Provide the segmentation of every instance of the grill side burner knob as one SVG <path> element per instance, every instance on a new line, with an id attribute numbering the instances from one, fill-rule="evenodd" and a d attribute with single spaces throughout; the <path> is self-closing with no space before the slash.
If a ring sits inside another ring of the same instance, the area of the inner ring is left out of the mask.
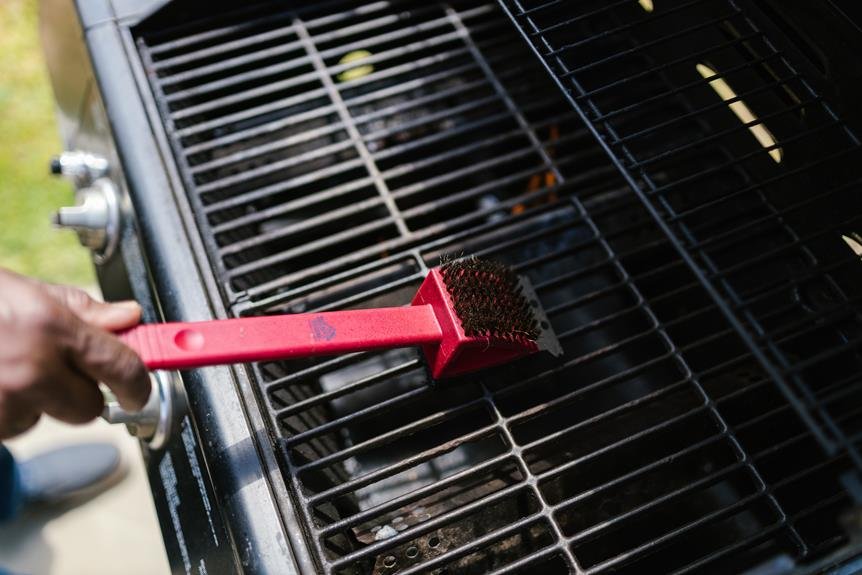
<path id="1" fill-rule="evenodd" d="M 59 227 L 72 229 L 78 234 L 81 244 L 92 249 L 96 263 L 102 263 L 111 257 L 117 245 L 120 233 L 120 210 L 118 193 L 113 183 L 108 178 L 101 178 L 94 181 L 91 186 L 76 190 L 76 206 L 62 207 L 53 217 L 53 224 Z"/>
<path id="2" fill-rule="evenodd" d="M 99 179 L 108 175 L 110 167 L 108 161 L 104 157 L 79 151 L 67 151 L 51 159 L 50 170 L 53 175 L 62 176 L 68 178 L 79 186 L 86 186 Z"/>
<path id="3" fill-rule="evenodd" d="M 101 417 L 111 424 L 124 424 L 130 434 L 146 442 L 150 449 L 157 450 L 163 448 L 173 435 L 178 422 L 186 414 L 186 402 L 184 392 L 175 372 L 157 371 L 151 374 L 152 390 L 147 404 L 138 412 L 127 412 L 114 399 L 109 396 Z"/>

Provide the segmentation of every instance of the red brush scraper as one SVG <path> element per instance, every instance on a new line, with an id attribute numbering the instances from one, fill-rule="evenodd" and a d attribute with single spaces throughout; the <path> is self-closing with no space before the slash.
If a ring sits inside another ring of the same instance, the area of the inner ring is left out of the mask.
<path id="1" fill-rule="evenodd" d="M 450 262 L 431 270 L 417 292 L 411 306 L 401 307 L 243 318 L 190 323 L 173 323 L 142 325 L 120 334 L 121 339 L 137 352 L 149 369 L 181 369 L 211 365 L 285 359 L 399 347 L 422 346 L 434 379 L 453 376 L 507 362 L 543 349 L 558 355 L 561 349 L 528 283 L 502 264 L 471 258 Z"/>

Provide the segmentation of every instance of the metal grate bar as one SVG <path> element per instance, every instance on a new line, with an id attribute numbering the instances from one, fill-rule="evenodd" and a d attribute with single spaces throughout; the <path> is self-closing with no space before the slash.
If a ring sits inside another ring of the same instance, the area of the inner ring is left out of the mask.
<path id="1" fill-rule="evenodd" d="M 299 94 L 257 106 L 249 107 L 237 112 L 224 115 L 214 119 L 192 124 L 175 131 L 179 138 L 185 138 L 208 131 L 223 128 L 228 125 L 278 111 L 318 99 L 326 96 L 325 88 L 316 88 Z"/>
<path id="2" fill-rule="evenodd" d="M 362 59 L 362 63 L 371 65 L 381 63 L 391 59 L 400 58 L 413 53 L 425 51 L 437 46 L 444 45 L 458 39 L 457 32 L 449 32 L 431 38 L 410 43 L 400 47 L 373 54 Z M 325 71 L 330 74 L 337 74 L 354 68 L 357 65 L 353 63 L 346 63 L 329 66 L 322 66 L 320 71 Z M 501 27 L 501 22 L 491 23 L 481 26 L 481 30 L 489 30 Z"/>
<path id="3" fill-rule="evenodd" d="M 400 154 L 407 152 L 460 135 L 470 132 L 479 128 L 484 128 L 496 123 L 502 122 L 510 119 L 508 112 L 502 112 L 483 117 L 474 121 L 467 122 L 459 126 L 428 136 L 414 140 L 408 143 L 401 144 L 376 153 L 377 159 L 389 159 Z"/>
<path id="4" fill-rule="evenodd" d="M 779 255 L 792 249 L 797 248 L 806 244 L 810 241 L 831 235 L 843 228 L 846 230 L 848 225 L 858 220 L 862 215 L 852 217 L 837 224 L 825 230 L 820 231 L 798 238 L 779 247 L 763 252 L 747 260 L 734 265 L 723 268 L 720 275 L 722 277 L 726 277 L 737 273 L 742 270 L 749 268 L 753 265 L 764 261 L 775 255 Z"/>
<path id="5" fill-rule="evenodd" d="M 837 385 L 829 386 L 839 390 L 833 391 L 821 390 L 822 399 L 820 403 L 826 407 L 854 393 L 859 391 L 861 381 L 858 375 L 853 375 L 837 382 Z"/>
<path id="6" fill-rule="evenodd" d="M 294 12 L 287 11 L 283 12 L 270 13 L 262 17 L 242 20 L 240 24 L 235 24 L 210 30 L 196 34 L 191 34 L 177 40 L 157 44 L 149 49 L 151 54 L 156 55 L 204 41 L 213 40 L 236 32 L 286 20 L 292 20 L 296 16 Z M 370 14 L 397 6 L 397 2 L 385 1 L 363 4 L 353 9 L 348 13 L 337 13 L 307 21 L 306 26 L 313 28 L 332 24 L 353 17 Z M 227 50 L 249 46 L 264 40 L 276 39 L 281 36 L 274 36 L 270 37 L 259 34 L 246 36 L 233 42 Z M 337 2 L 320 2 L 315 5 L 320 7 L 337 4 Z M 210 52 L 204 52 L 205 55 L 215 55 Z M 229 43 L 223 41 L 222 46 Z"/>
<path id="7" fill-rule="evenodd" d="M 396 30 L 335 47 L 321 51 L 320 54 L 325 58 L 333 57 L 357 49 L 367 49 L 373 45 L 389 43 L 395 40 L 411 37 L 423 32 L 444 28 L 448 28 L 448 20 L 444 15 L 434 19 L 403 27 Z M 466 9 L 461 12 L 461 18 L 470 19 L 493 12 L 495 8 L 493 4 L 486 4 L 474 8 Z M 486 26 L 477 26 L 482 29 L 490 29 L 502 23 L 498 21 Z M 321 40 L 316 37 L 312 37 L 316 44 L 320 44 Z M 362 63 L 368 62 L 368 58 L 363 58 Z M 418 11 L 411 13 L 414 17 Z"/>
<path id="8" fill-rule="evenodd" d="M 344 460 L 412 434 L 417 431 L 425 429 L 446 421 L 453 417 L 469 411 L 484 403 L 483 397 L 450 408 L 442 410 L 405 425 L 377 435 L 372 439 L 357 443 L 346 448 L 297 467 L 300 473 L 319 469 Z M 347 417 L 342 421 L 346 424 L 352 422 L 351 418 Z"/>
<path id="9" fill-rule="evenodd" d="M 320 538 L 325 539 L 352 527 L 401 508 L 409 504 L 459 484 L 467 480 L 475 479 L 493 471 L 501 469 L 508 465 L 515 465 L 517 461 L 510 453 L 504 453 L 453 474 L 400 496 L 389 500 L 372 508 L 364 510 L 330 524 L 321 530 Z"/>
<path id="10" fill-rule="evenodd" d="M 598 34 L 565 45 L 564 49 L 573 49 L 600 40 L 606 39 L 642 25 L 646 19 L 634 21 L 603 31 Z M 663 10 L 648 18 L 652 22 L 688 9 L 692 7 L 702 5 L 705 0 L 691 0 Z M 584 19 L 585 15 L 580 15 L 575 17 L 562 20 L 543 28 L 532 31 L 530 35 L 537 36 L 574 24 Z M 599 12 L 607 11 L 608 7 L 598 11 Z"/>
<path id="11" fill-rule="evenodd" d="M 344 128 L 340 122 L 337 122 L 306 131 L 296 135 L 241 150 L 235 153 L 223 156 L 216 159 L 191 166 L 190 172 L 196 175 L 209 170 L 223 168 L 231 164 L 249 160 L 263 155 L 311 141 L 340 131 Z"/>
<path id="12" fill-rule="evenodd" d="M 305 277 L 325 273 L 337 267 L 356 265 L 367 263 L 367 258 L 371 255 L 379 256 L 381 251 L 385 251 L 405 248 L 406 242 L 402 237 L 396 240 L 381 242 L 375 247 L 358 250 L 350 256 L 339 261 L 337 266 L 332 262 L 324 262 L 312 266 L 297 274 L 288 273 L 274 280 L 260 284 L 248 290 L 248 294 L 253 297 L 257 297 L 294 282 L 297 277 Z M 450 219 L 449 225 L 456 228 L 470 222 L 477 224 L 473 231 L 477 232 L 487 227 L 493 227 L 494 224 L 485 224 L 481 220 L 491 214 L 504 209 L 510 209 L 525 199 L 528 194 L 502 202 L 496 206 Z M 414 234 L 413 240 L 417 241 L 431 237 L 449 226 L 438 225 L 428 227 Z M 535 192 L 530 192 L 529 197 L 534 200 L 542 198 L 549 193 L 549 189 L 541 189 Z M 455 234 L 447 237 L 453 239 L 459 236 Z M 604 168 L 606 174 L 609 168 Z"/>
<path id="13" fill-rule="evenodd" d="M 848 340 L 842 345 L 809 357 L 784 368 L 782 372 L 789 375 L 797 374 L 824 360 L 837 356 L 849 350 L 857 349 L 862 343 L 862 337 L 857 337 Z"/>
<path id="14" fill-rule="evenodd" d="M 762 216 L 728 231 L 713 235 L 707 239 L 699 242 L 694 242 L 689 246 L 700 250 L 719 244 L 718 251 L 725 250 L 760 233 L 765 234 L 775 234 L 775 228 L 760 227 L 763 224 L 772 223 L 780 223 L 786 216 L 811 205 L 818 200 L 810 199 L 766 216 Z M 795 239 L 792 243 L 782 246 L 781 251 L 792 247 L 796 247 L 800 244 L 838 232 L 845 226 L 851 223 L 857 218 L 851 218 L 826 230 Z M 847 190 L 836 189 L 820 195 L 826 197 Z M 744 268 L 749 266 L 749 262 L 744 262 L 738 265 Z M 737 271 L 729 268 L 723 272 L 734 273 Z"/>
<path id="15" fill-rule="evenodd" d="M 681 83 L 665 91 L 642 98 L 636 103 L 606 112 L 601 112 L 597 109 L 592 111 L 594 122 L 606 122 L 618 116 L 640 111 L 652 104 L 665 103 L 670 97 L 683 94 L 691 89 L 700 89 L 710 82 L 721 79 L 727 79 L 733 74 L 750 70 L 752 66 L 765 64 L 777 58 L 777 54 L 769 54 L 747 63 L 730 67 L 705 78 L 700 78 L 694 81 Z M 781 83 L 786 83 L 798 77 L 792 76 L 783 79 Z M 585 92 L 582 98 L 587 98 Z"/>
<path id="16" fill-rule="evenodd" d="M 428 202 L 414 207 L 404 211 L 403 213 L 406 218 L 410 218 L 431 213 L 442 208 L 480 195 L 485 192 L 499 188 L 499 186 L 509 184 L 527 178 L 531 175 L 536 173 L 538 166 L 533 166 L 500 179 L 465 190 L 454 194 L 448 195 L 445 199 Z M 556 166 L 560 167 L 564 166 L 571 161 L 580 158 L 579 156 L 570 156 L 566 158 L 557 160 Z M 400 189 L 398 197 L 400 198 L 404 196 L 403 189 Z"/>
<path id="17" fill-rule="evenodd" d="M 276 417 L 283 418 L 343 396 L 368 387 L 422 366 L 418 358 L 366 377 L 331 391 L 319 394 L 304 400 L 293 403 L 275 412 Z M 271 392 L 288 386 L 276 380 L 268 385 L 267 390 Z M 294 436 L 287 439 L 288 445 L 299 443 Z"/>
<path id="18" fill-rule="evenodd" d="M 209 150 L 217 150 L 228 146 L 228 145 L 262 136 L 274 134 L 283 129 L 300 124 L 306 121 L 324 117 L 335 112 L 333 104 L 308 110 L 310 111 L 294 114 L 245 129 L 234 131 L 229 134 L 187 145 L 184 149 L 184 155 L 188 158 Z"/>
<path id="19" fill-rule="evenodd" d="M 341 174 L 358 168 L 364 165 L 361 158 L 357 158 L 313 171 L 285 182 L 280 182 L 235 195 L 223 200 L 214 202 L 207 205 L 204 211 L 209 214 L 232 208 L 239 207 L 247 203 L 259 200 L 300 187 L 307 184 L 335 175 Z M 313 199 L 320 200 L 326 199 L 329 195 L 336 196 L 350 191 L 365 184 L 365 180 L 355 181 L 353 185 L 338 186 L 321 192 Z M 369 175 L 366 182 L 373 183 Z"/>
<path id="20" fill-rule="evenodd" d="M 388 465 L 331 488 L 316 493 L 308 499 L 309 505 L 315 506 L 372 484 L 418 465 L 455 449 L 461 445 L 489 437 L 498 432 L 496 424 L 486 426 L 439 446 L 419 452 L 396 463 Z"/>
<path id="21" fill-rule="evenodd" d="M 678 221 L 707 209 L 713 208 L 728 200 L 739 198 L 770 185 L 780 182 L 797 175 L 803 174 L 813 168 L 822 166 L 831 161 L 845 156 L 853 150 L 842 150 L 842 151 L 811 162 L 803 164 L 797 168 L 791 169 L 741 188 L 735 190 L 718 198 L 695 205 L 667 216 L 669 223 Z"/>
<path id="22" fill-rule="evenodd" d="M 182 108 L 171 113 L 171 117 L 175 120 L 179 120 L 215 110 L 231 105 L 240 104 L 264 96 L 311 83 L 317 83 L 318 75 L 314 70 L 287 79 L 269 83 L 264 85 L 233 93 L 229 95 L 207 101 L 203 103 Z M 305 94 L 307 101 L 312 98 Z"/>
<path id="23" fill-rule="evenodd" d="M 344 99 L 349 108 L 363 105 L 394 96 L 407 93 L 423 87 L 432 85 L 442 80 L 458 77 L 466 76 L 466 73 L 478 68 L 477 64 L 471 60 L 465 63 L 439 72 L 427 73 L 420 78 L 412 79 L 406 79 L 391 86 L 381 88 L 370 93 Z M 364 116 L 356 116 L 357 122 Z"/>
<path id="24" fill-rule="evenodd" d="M 509 575 L 507 574 L 522 572 L 523 569 L 546 560 L 555 555 L 559 555 L 561 551 L 555 546 L 545 548 L 492 571 L 489 571 L 487 575 Z"/>
<path id="25" fill-rule="evenodd" d="M 745 469 L 746 464 L 740 461 L 663 495 L 612 518 L 572 535 L 568 539 L 570 543 L 580 543 L 591 539 L 613 528 L 619 524 L 644 513 L 652 510 L 674 499 L 691 493 L 725 479 L 734 472 Z M 554 509 L 561 509 L 567 507 L 563 505 L 557 505 Z"/>
<path id="26" fill-rule="evenodd" d="M 589 90 L 580 99 L 586 99 L 593 98 L 600 94 L 614 89 L 618 89 L 639 79 L 646 79 L 658 72 L 663 72 L 686 62 L 699 61 L 712 54 L 716 54 L 726 49 L 740 47 L 753 40 L 762 36 L 759 31 L 739 38 L 690 53 L 684 56 L 630 75 Z"/>
<path id="27" fill-rule="evenodd" d="M 601 485 L 562 500 L 554 505 L 554 509 L 563 509 L 574 505 L 601 494 L 634 479 L 661 468 L 669 466 L 678 459 L 694 453 L 704 448 L 720 442 L 726 440 L 726 433 L 720 432 L 717 434 L 700 441 L 638 468 Z M 546 481 L 562 475 L 576 466 L 571 461 L 538 475 L 540 481 Z"/>
<path id="28" fill-rule="evenodd" d="M 526 485 L 541 504 L 541 513 L 550 520 L 549 523 L 557 541 L 564 541 L 564 536 L 561 528 L 550 514 L 550 507 L 544 495 L 538 487 L 537 479 L 525 462 L 522 469 L 526 476 Z M 496 403 L 489 401 L 502 433 L 512 450 L 521 455 L 525 449 L 517 444 L 510 428 L 505 424 L 505 420 Z M 560 549 L 570 569 L 576 573 L 580 574 L 582 570 L 577 560 L 569 547 L 564 547 Z M 491 394 L 483 383 L 486 396 L 490 398 Z"/>
<path id="29" fill-rule="evenodd" d="M 757 533 L 745 539 L 726 546 L 702 558 L 687 565 L 680 569 L 673 571 L 671 575 L 681 575 L 686 573 L 695 572 L 702 569 L 706 566 L 715 561 L 728 556 L 747 547 L 754 547 L 758 543 L 771 537 L 783 527 L 782 523 L 777 523 L 769 526 L 760 528 Z"/>
<path id="30" fill-rule="evenodd" d="M 634 167 L 642 168 L 689 151 L 703 143 L 708 144 L 729 135 L 746 133 L 751 127 L 764 124 L 769 121 L 799 110 L 813 102 L 807 101 L 805 102 L 777 112 L 768 114 L 752 121 L 716 132 L 699 140 L 687 142 L 682 145 L 639 160 L 631 164 Z M 841 126 L 836 122 L 801 132 L 792 138 L 796 141 L 801 140 L 810 135 L 817 134 L 822 131 Z M 783 142 L 766 147 L 762 147 L 761 152 L 767 152 L 774 149 L 779 149 L 783 146 Z"/>
<path id="31" fill-rule="evenodd" d="M 368 545 L 356 551 L 350 553 L 332 562 L 332 567 L 336 570 L 345 567 L 362 559 L 385 551 L 395 546 L 427 533 L 456 520 L 461 519 L 482 508 L 488 507 L 505 498 L 526 490 L 525 485 L 515 485 L 503 489 L 488 496 L 468 503 L 456 509 L 445 513 L 419 524 L 410 527 L 389 538 Z M 541 518 L 539 512 L 524 517 L 509 526 L 492 531 L 482 538 L 489 538 L 501 531 L 507 532 L 514 527 L 519 530 Z"/>
<path id="32" fill-rule="evenodd" d="M 329 211 L 318 216 L 308 218 L 304 220 L 282 226 L 278 229 L 264 233 L 245 239 L 223 244 L 220 248 L 220 252 L 225 255 L 239 253 L 250 248 L 261 245 L 304 231 L 342 220 L 347 216 L 362 214 L 381 205 L 383 201 L 378 197 L 373 197 L 349 206 Z"/>
<path id="33" fill-rule="evenodd" d="M 230 69 L 248 65 L 260 60 L 288 54 L 302 50 L 301 42 L 294 40 L 254 52 L 237 56 L 211 64 L 180 72 L 159 77 L 158 81 L 163 88 L 223 72 Z M 173 102 L 185 97 L 207 93 L 214 90 L 258 77 L 296 68 L 308 62 L 307 55 L 279 63 L 255 69 L 248 72 L 231 75 L 219 81 L 212 81 L 203 83 L 191 88 L 183 89 L 166 94 L 166 102 Z M 158 69 L 164 66 L 165 61 L 155 63 L 154 68 Z"/>
<path id="34" fill-rule="evenodd" d="M 646 49 L 665 44 L 673 40 L 704 30 L 731 19 L 740 15 L 739 10 L 733 10 L 729 14 L 723 15 L 658 38 L 642 44 L 638 47 L 624 50 L 599 59 L 580 67 L 566 71 L 564 77 L 588 71 L 615 61 L 623 57 L 638 54 Z M 564 45 L 543 55 L 545 56 L 558 56 L 569 49 L 577 47 L 577 42 L 573 44 Z"/>
<path id="35" fill-rule="evenodd" d="M 404 102 L 400 102 L 384 108 L 362 114 L 354 115 L 354 119 L 357 125 L 364 125 L 376 120 L 382 120 L 388 117 L 396 117 L 404 112 L 418 108 L 421 110 L 425 105 L 447 100 L 455 96 L 463 96 L 472 92 L 477 92 L 488 87 L 487 83 L 483 78 L 469 83 L 457 85 L 447 89 L 433 92 L 427 95 Z M 350 108 L 350 100 L 345 100 Z"/>
<path id="36" fill-rule="evenodd" d="M 392 217 L 375 220 L 329 236 L 285 251 L 275 255 L 269 256 L 235 267 L 227 272 L 229 277 L 238 277 L 252 273 L 281 262 L 287 261 L 299 255 L 343 242 L 363 234 L 395 224 Z"/>
<path id="37" fill-rule="evenodd" d="M 555 431 L 521 446 L 524 451 L 533 450 L 546 447 L 576 432 L 602 421 L 656 399 L 677 390 L 677 387 L 666 386 L 646 395 L 607 410 L 590 418 L 582 420 L 563 429 Z M 693 408 L 684 414 L 664 421 L 648 429 L 651 433 L 663 430 L 686 417 L 701 413 L 710 408 L 705 404 Z M 628 444 L 635 440 L 636 436 L 631 436 L 610 445 L 617 448 Z M 604 452 L 611 446 L 607 446 L 598 451 Z"/>
<path id="38" fill-rule="evenodd" d="M 516 534 L 533 525 L 543 520 L 541 514 L 536 513 L 506 527 L 488 534 L 480 536 L 469 543 L 431 559 L 421 564 L 413 566 L 401 571 L 401 575 L 413 575 L 419 573 L 426 573 L 430 570 L 438 568 L 446 564 L 466 556 L 491 544 Z"/>
<path id="39" fill-rule="evenodd" d="M 393 190 L 393 196 L 399 199 L 407 197 L 435 186 L 455 180 L 456 181 L 477 171 L 497 166 L 521 158 L 528 157 L 535 153 L 535 148 L 531 145 L 503 155 L 434 177 L 423 180 L 417 183 Z M 446 200 L 457 200 L 458 196 L 445 197 Z M 531 168 L 525 173 L 533 173 L 537 169 Z"/>
<path id="40" fill-rule="evenodd" d="M 283 38 L 293 34 L 292 26 L 288 25 L 264 33 L 248 36 L 235 40 L 221 43 L 184 53 L 180 55 L 155 61 L 152 70 L 159 70 L 189 64 L 195 61 L 216 56 L 266 41 Z M 166 51 L 184 47 L 175 43 L 165 43 L 167 44 L 156 45 L 150 48 L 150 53 L 155 56 Z M 202 41 L 214 39 L 217 31 L 213 30 L 205 35 L 201 34 L 197 40 Z M 289 15 L 283 15 L 275 21 L 290 20 Z M 233 32 L 238 28 L 233 26 L 222 30 Z M 183 40 L 191 40 L 195 38 L 191 36 Z M 193 42 L 185 42 L 185 45 L 191 45 Z"/>
<path id="41" fill-rule="evenodd" d="M 695 174 L 678 179 L 670 183 L 659 186 L 655 185 L 645 193 L 651 196 L 660 196 L 664 194 L 668 191 L 712 175 L 723 172 L 728 169 L 737 167 L 746 161 L 755 158 L 762 158 L 765 152 L 787 146 L 787 144 L 794 143 L 807 136 L 822 132 L 826 129 L 837 127 L 837 124 L 832 123 L 828 126 L 822 126 L 818 128 L 813 128 L 795 136 L 784 138 L 781 143 L 770 146 L 765 146 L 751 152 L 740 155 L 723 163 L 703 170 Z"/>
<path id="42" fill-rule="evenodd" d="M 221 127 L 231 123 L 259 116 L 327 95 L 325 88 L 309 90 L 301 94 L 257 106 L 250 107 L 238 112 L 178 130 L 177 132 L 180 137 L 185 137 L 209 130 Z M 350 82 L 347 86 L 352 87 L 389 78 L 408 72 L 413 72 L 452 60 L 467 53 L 467 48 L 456 48 L 451 50 L 440 51 L 434 55 L 421 58 L 409 63 L 391 67 Z"/>
<path id="43" fill-rule="evenodd" d="M 405 407 L 412 402 L 422 399 L 428 392 L 431 386 L 425 385 L 400 394 L 382 401 L 372 406 L 359 409 L 349 415 L 332 419 L 313 428 L 290 437 L 289 441 L 292 446 L 304 443 L 342 428 L 349 424 L 354 424 L 391 410 Z"/>
<path id="44" fill-rule="evenodd" d="M 301 381 L 307 379 L 319 377 L 331 370 L 337 370 L 351 365 L 356 363 L 369 355 L 369 352 L 357 352 L 347 354 L 328 357 L 323 357 L 311 366 L 278 378 L 269 382 L 264 386 L 267 391 L 271 389 L 274 391 L 284 389 L 290 385 Z"/>
<path id="45" fill-rule="evenodd" d="M 317 44 L 328 43 L 346 37 L 375 30 L 384 28 L 391 25 L 401 23 L 403 18 L 403 13 L 397 13 L 395 14 L 385 14 L 379 17 L 367 20 L 354 24 L 336 28 L 327 32 L 316 34 L 311 34 L 312 40 Z M 431 14 L 435 13 L 434 6 L 426 6 L 424 7 L 412 7 L 408 12 L 409 18 L 414 19 L 420 15 Z M 351 43 L 343 50 L 344 54 L 358 47 L 355 43 Z M 311 22 L 306 22 L 307 29 L 311 30 L 315 27 L 312 20 Z"/>
<path id="46" fill-rule="evenodd" d="M 600 8 L 586 11 L 575 18 L 569 20 L 570 24 L 578 23 L 598 16 L 610 13 L 624 6 L 631 7 L 631 0 L 618 0 L 606 4 Z M 560 4 L 566 0 L 553 0 L 519 12 L 519 16 L 531 14 Z"/>
<path id="47" fill-rule="evenodd" d="M 383 172 L 383 176 L 388 179 L 404 175 L 451 160 L 467 156 L 472 153 L 486 148 L 490 148 L 521 136 L 522 132 L 518 129 L 498 133 L 487 138 L 419 160 L 399 165 Z M 553 121 L 550 120 L 536 125 L 540 128 L 549 126 Z M 575 139 L 585 136 L 584 132 L 577 132 Z M 550 142 L 546 139 L 545 144 Z"/>
<path id="48" fill-rule="evenodd" d="M 473 111 L 486 105 L 495 103 L 498 99 L 497 95 L 492 95 L 473 100 L 453 107 L 449 110 L 446 110 L 423 116 L 414 120 L 407 121 L 400 125 L 367 133 L 362 137 L 365 141 L 381 139 L 388 137 L 411 128 L 418 127 L 459 113 Z"/>
<path id="49" fill-rule="evenodd" d="M 739 511 L 754 502 L 764 494 L 756 493 L 722 509 L 715 511 L 670 532 L 658 537 L 627 552 L 593 566 L 585 572 L 589 574 L 597 573 L 630 561 L 639 555 L 649 552 L 671 540 L 696 528 L 717 520 L 720 520 Z M 779 526 L 781 522 L 766 526 L 766 529 Z"/>
<path id="50" fill-rule="evenodd" d="M 262 68 L 254 69 L 244 73 L 236 74 L 173 92 L 165 96 L 165 101 L 172 104 L 186 100 L 200 100 L 210 94 L 224 91 L 228 88 L 259 79 L 258 77 L 292 71 L 298 71 L 308 67 L 310 63 L 307 56 L 301 56 L 296 58 Z M 222 72 L 228 67 L 223 63 L 219 63 L 212 66 Z M 295 83 L 290 84 L 285 83 L 280 85 L 281 88 L 288 88 L 299 84 Z M 279 82 L 270 82 L 269 85 L 278 86 Z M 220 99 L 213 99 L 209 102 L 216 102 Z"/>
<path id="51" fill-rule="evenodd" d="M 458 47 L 456 48 L 437 51 L 434 55 L 425 57 L 406 63 L 386 68 L 378 72 L 376 71 L 362 77 L 337 86 L 339 90 L 356 88 L 356 87 L 399 76 L 408 73 L 414 73 L 419 71 L 423 68 L 442 63 L 468 54 L 468 50 L 464 47 Z"/>
<path id="52" fill-rule="evenodd" d="M 523 113 L 514 102 L 510 93 L 502 84 L 488 63 L 479 51 L 478 45 L 474 42 L 472 35 L 476 29 L 468 30 L 459 14 L 447 5 L 446 13 L 459 35 L 467 44 L 471 53 L 499 95 L 505 103 L 506 107 L 515 118 L 518 124 L 522 128 L 546 166 L 554 175 L 557 182 L 563 182 L 564 178 L 549 156 L 546 149 L 540 143 L 534 129 L 528 123 Z"/>
<path id="53" fill-rule="evenodd" d="M 738 94 L 734 97 L 703 107 L 693 111 L 677 115 L 670 119 L 619 138 L 615 143 L 624 144 L 655 133 L 670 126 L 684 122 L 688 120 L 697 119 L 704 114 L 713 111 L 726 109 L 732 104 L 745 101 L 754 96 L 766 93 L 785 85 L 795 77 L 791 77 L 780 79 L 755 89 Z M 822 99 L 816 97 L 766 116 L 758 116 L 759 122 L 764 122 L 770 118 L 778 117 L 783 114 L 793 111 L 798 111 L 809 105 L 817 103 Z M 751 125 L 756 125 L 758 121 L 745 124 L 746 129 Z M 738 126 L 734 126 L 733 130 L 737 130 Z M 710 137 L 716 135 L 711 133 Z"/>
<path id="54" fill-rule="evenodd" d="M 409 236 L 410 233 L 390 192 L 377 167 L 376 163 L 362 140 L 357 128 L 347 109 L 345 104 L 331 78 L 327 73 L 322 59 L 307 32 L 301 25 L 297 23 L 299 35 L 306 44 L 306 49 L 312 56 L 315 67 L 323 76 L 321 80 L 326 88 L 332 101 L 336 104 L 340 118 L 345 125 L 352 141 L 355 145 L 356 149 L 365 162 L 366 168 L 374 180 L 375 186 L 391 214 L 399 232 L 403 236 Z M 410 47 L 405 47 L 405 53 L 410 51 Z"/>
<path id="55" fill-rule="evenodd" d="M 256 168 L 247 170 L 235 175 L 223 177 L 214 181 L 198 185 L 199 194 L 206 194 L 243 183 L 283 169 L 300 165 L 314 159 L 329 157 L 353 147 L 353 142 L 346 140 L 316 149 Z"/>

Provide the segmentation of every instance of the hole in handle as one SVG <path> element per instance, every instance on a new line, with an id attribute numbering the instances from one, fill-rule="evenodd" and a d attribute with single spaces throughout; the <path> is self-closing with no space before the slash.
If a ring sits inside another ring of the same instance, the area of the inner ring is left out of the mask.
<path id="1" fill-rule="evenodd" d="M 192 329 L 184 329 L 175 334 L 174 341 L 177 347 L 186 351 L 196 351 L 201 349 L 204 347 L 205 341 L 204 335 L 199 331 Z"/>

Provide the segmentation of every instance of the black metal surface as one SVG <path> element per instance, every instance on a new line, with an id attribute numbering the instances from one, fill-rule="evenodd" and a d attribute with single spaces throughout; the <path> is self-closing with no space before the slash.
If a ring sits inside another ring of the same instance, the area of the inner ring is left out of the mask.
<path id="1" fill-rule="evenodd" d="M 538 356 L 458 381 L 432 383 L 416 350 L 252 365 L 270 420 L 270 431 L 319 570 L 330 573 L 739 572 L 778 557 L 804 564 L 848 542 L 836 518 L 853 504 L 839 478 L 855 468 L 848 436 L 859 433 L 855 301 L 842 290 L 859 265 L 840 236 L 852 234 L 854 165 L 836 162 L 854 157 L 853 140 L 814 94 L 773 93 L 774 87 L 805 86 L 786 64 L 757 73 L 748 62 L 730 61 L 729 84 L 765 119 L 783 154 L 777 164 L 693 68 L 698 58 L 725 69 L 711 47 L 725 13 L 698 12 L 695 27 L 675 21 L 695 9 L 718 10 L 724 2 L 680 2 L 666 13 L 646 14 L 637 2 L 567 4 L 558 0 L 552 25 L 569 43 L 584 42 L 578 74 L 595 72 L 591 93 L 585 126 L 493 3 L 327 3 L 293 13 L 274 3 L 171 28 L 144 25 L 135 32 L 144 64 L 226 303 L 235 315 L 407 304 L 427 271 L 444 253 L 489 255 L 513 266 L 532 281 L 566 353 L 560 359 Z M 718 39 L 718 54 L 770 45 L 734 7 L 738 35 Z M 601 133 L 614 151 L 615 167 L 589 134 L 597 118 L 615 130 Z M 594 19 L 617 33 L 562 34 Z M 702 44 L 663 50 L 693 30 Z M 773 53 L 757 53 L 748 60 L 781 63 Z M 361 61 L 342 59 L 363 50 Z M 762 113 L 760 98 L 775 105 Z"/>
<path id="2" fill-rule="evenodd" d="M 858 383 L 859 299 L 853 295 L 861 277 L 858 256 L 844 238 L 859 238 L 859 139 L 819 95 L 754 20 L 760 14 L 750 2 L 693 1 L 655 10 L 652 3 L 625 4 L 583 3 L 573 9 L 566 1 L 518 3 L 513 0 L 506 8 L 579 112 L 604 143 L 609 155 L 708 292 L 828 454 L 848 452 L 858 471 L 862 471 L 860 417 L 843 402 L 861 389 Z M 722 96 L 711 86 L 718 79 L 735 91 Z M 847 478 L 862 502 L 862 486 L 858 474 Z M 728 104 L 747 106 L 748 117 L 735 116 Z M 767 129 L 771 140 L 756 139 L 754 129 Z M 816 333 L 819 346 L 809 338 Z"/>

